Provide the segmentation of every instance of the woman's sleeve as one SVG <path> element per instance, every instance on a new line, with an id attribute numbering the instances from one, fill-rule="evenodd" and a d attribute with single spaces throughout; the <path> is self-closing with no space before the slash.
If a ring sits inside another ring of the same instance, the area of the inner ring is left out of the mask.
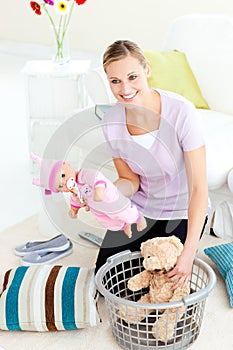
<path id="1" fill-rule="evenodd" d="M 179 141 L 183 150 L 186 151 L 191 151 L 205 145 L 204 129 L 200 113 L 198 111 L 191 103 L 184 104 L 183 112 L 180 119 L 178 130 Z"/>

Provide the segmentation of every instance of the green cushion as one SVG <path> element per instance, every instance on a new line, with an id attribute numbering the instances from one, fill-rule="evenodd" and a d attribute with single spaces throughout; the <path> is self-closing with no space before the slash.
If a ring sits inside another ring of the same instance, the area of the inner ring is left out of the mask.
<path id="1" fill-rule="evenodd" d="M 197 108 L 210 109 L 207 102 L 203 97 L 195 77 L 192 71 L 188 62 L 185 54 L 176 50 L 172 51 L 145 51 L 144 54 L 151 66 L 151 75 L 148 79 L 149 86 L 153 88 L 159 88 L 165 90 L 171 91 L 179 94 L 191 101 L 195 106 Z"/>
<path id="2" fill-rule="evenodd" d="M 211 247 L 204 249 L 204 253 L 213 261 L 224 279 L 226 283 L 227 290 L 229 295 L 230 301 L 231 306 L 233 307 L 233 242 L 229 242 L 231 243 L 227 243 Z"/>

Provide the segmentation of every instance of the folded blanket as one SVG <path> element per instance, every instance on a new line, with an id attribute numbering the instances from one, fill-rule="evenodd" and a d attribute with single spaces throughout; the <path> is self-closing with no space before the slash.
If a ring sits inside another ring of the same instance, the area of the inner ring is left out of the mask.
<path id="1" fill-rule="evenodd" d="M 42 266 L 33 266 L 27 267 L 21 266 L 10 270 L 5 273 L 2 289 L 0 296 L 0 329 L 5 330 L 49 331 L 68 330 L 88 327 L 97 325 L 100 321 L 100 319 L 96 305 L 98 296 L 94 279 L 94 268 L 89 268 L 73 266 L 44 265 Z"/>

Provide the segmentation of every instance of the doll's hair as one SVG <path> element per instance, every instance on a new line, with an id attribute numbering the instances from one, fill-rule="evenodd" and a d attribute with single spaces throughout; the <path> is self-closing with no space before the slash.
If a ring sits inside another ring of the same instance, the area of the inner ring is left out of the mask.
<path id="1" fill-rule="evenodd" d="M 137 59 L 144 69 L 146 67 L 147 61 L 141 48 L 135 43 L 131 41 L 127 40 L 117 40 L 107 47 L 107 48 L 103 55 L 103 65 L 105 72 L 108 65 L 113 62 L 124 58 L 128 56 L 131 56 Z"/>

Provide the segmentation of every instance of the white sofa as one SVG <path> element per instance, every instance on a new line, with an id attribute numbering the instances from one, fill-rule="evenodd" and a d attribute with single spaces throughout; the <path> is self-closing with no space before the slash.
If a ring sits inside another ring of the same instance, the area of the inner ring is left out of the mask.
<path id="1" fill-rule="evenodd" d="M 196 78 L 202 93 L 210 106 L 210 110 L 199 110 L 202 117 L 205 130 L 207 155 L 207 170 L 209 191 L 212 204 L 212 211 L 209 223 L 208 228 L 213 227 L 216 234 L 224 238 L 233 238 L 233 119 L 233 16 L 223 15 L 188 15 L 177 18 L 171 25 L 167 33 L 162 50 L 171 50 L 176 49 L 185 53 L 189 63 Z M 115 102 L 113 95 L 112 95 L 103 69 L 100 67 L 89 72 L 86 76 L 86 86 L 90 96 L 94 104 L 107 104 Z"/>

